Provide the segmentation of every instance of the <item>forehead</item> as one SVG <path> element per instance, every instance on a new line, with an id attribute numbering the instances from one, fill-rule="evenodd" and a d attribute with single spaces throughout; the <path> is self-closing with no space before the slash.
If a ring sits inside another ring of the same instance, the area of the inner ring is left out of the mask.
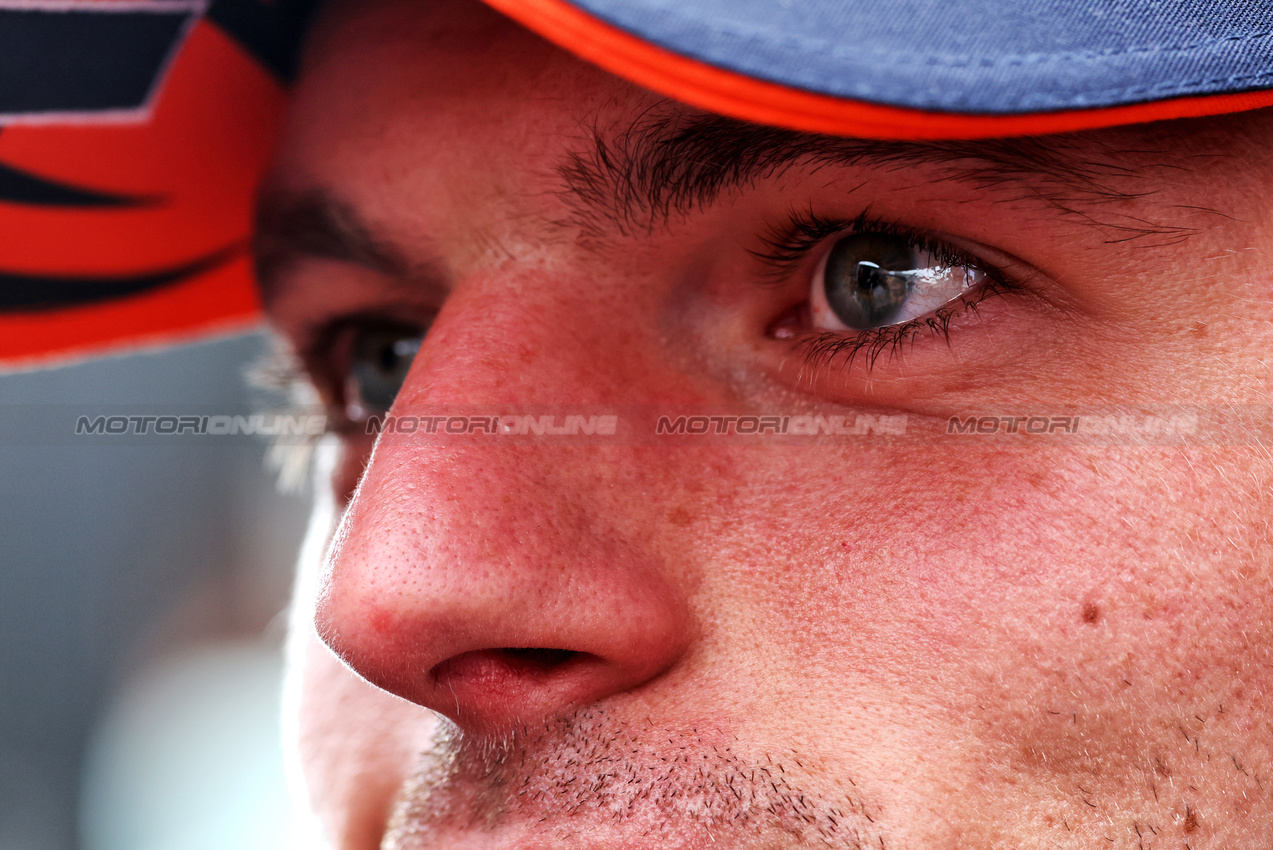
<path id="1" fill-rule="evenodd" d="M 474 0 L 445 0 L 429 4 L 399 0 L 358 3 L 339 0 L 325 6 L 306 48 L 300 81 L 292 106 L 292 133 L 285 148 L 295 155 L 329 155 L 350 152 L 351 146 L 373 144 L 384 151 L 404 147 L 420 158 L 444 154 L 480 165 L 498 149 L 525 159 L 539 153 L 557 137 L 578 135 L 580 115 L 600 122 L 658 98 L 563 52 Z"/>

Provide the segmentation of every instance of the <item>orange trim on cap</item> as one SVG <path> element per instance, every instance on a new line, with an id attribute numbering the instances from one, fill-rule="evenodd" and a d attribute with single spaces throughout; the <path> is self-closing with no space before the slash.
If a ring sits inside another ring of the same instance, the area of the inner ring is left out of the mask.
<path id="1" fill-rule="evenodd" d="M 1238 112 L 1273 105 L 1273 91 L 1183 97 L 1133 105 L 1015 115 L 973 115 L 894 107 L 818 94 L 752 78 L 673 53 L 585 13 L 564 0 L 484 0 L 489 5 L 579 57 L 638 84 L 698 107 L 746 120 L 804 131 L 868 138 L 902 140 L 978 138 L 1049 134 L 1163 120 Z"/>

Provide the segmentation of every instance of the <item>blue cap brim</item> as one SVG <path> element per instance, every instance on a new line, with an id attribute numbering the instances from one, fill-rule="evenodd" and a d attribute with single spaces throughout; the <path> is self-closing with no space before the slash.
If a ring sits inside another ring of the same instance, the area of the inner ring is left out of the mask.
<path id="1" fill-rule="evenodd" d="M 889 138 L 998 136 L 1042 133 L 1251 109 L 1273 103 L 1273 4 L 1262 2 L 1217 3 L 1194 0 L 1054 0 L 1026 3 L 1015 0 L 826 0 L 486 0 L 529 28 L 607 69 L 682 100 L 754 120 L 824 131 Z"/>

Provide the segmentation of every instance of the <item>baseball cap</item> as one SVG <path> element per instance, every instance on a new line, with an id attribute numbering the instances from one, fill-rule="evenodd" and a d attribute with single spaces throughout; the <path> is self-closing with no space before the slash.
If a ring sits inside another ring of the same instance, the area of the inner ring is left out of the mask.
<path id="1" fill-rule="evenodd" d="M 0 0 L 0 363 L 20 366 L 249 327 L 260 318 L 248 251 L 255 189 L 268 160 L 304 30 L 315 0 Z M 680 101 L 738 118 L 810 132 L 896 140 L 984 138 L 1046 134 L 1241 111 L 1273 105 L 1273 5 L 1264 0 L 775 0 L 484 0 L 492 7 L 589 62 Z"/>

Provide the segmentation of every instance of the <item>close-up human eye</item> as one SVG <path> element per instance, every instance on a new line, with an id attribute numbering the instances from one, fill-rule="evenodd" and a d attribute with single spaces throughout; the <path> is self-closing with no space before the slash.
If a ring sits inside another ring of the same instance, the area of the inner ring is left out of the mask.
<path id="1" fill-rule="evenodd" d="M 851 222 L 801 215 L 765 238 L 765 249 L 755 254 L 776 278 L 790 282 L 792 294 L 801 299 L 768 328 L 773 339 L 794 341 L 807 361 L 825 364 L 834 358 L 846 367 L 861 359 L 868 370 L 875 367 L 882 356 L 907 352 L 926 335 L 935 335 L 950 343 L 967 319 L 980 317 L 978 306 L 988 298 L 1025 289 L 1005 269 L 1022 270 L 1006 257 L 993 264 L 952 243 L 953 239 L 936 237 L 862 216 Z"/>
<path id="2" fill-rule="evenodd" d="M 312 348 L 308 357 L 312 371 L 336 409 L 342 425 L 364 422 L 370 417 L 385 414 L 393 404 L 423 340 L 425 329 L 413 323 L 376 318 L 345 320 L 324 335 L 324 341 Z"/>
<path id="3" fill-rule="evenodd" d="M 358 327 L 353 333 L 348 373 L 346 377 L 346 409 L 352 414 L 355 410 L 365 416 L 387 411 L 396 397 L 422 341 L 422 332 L 412 327 L 385 324 Z"/>

